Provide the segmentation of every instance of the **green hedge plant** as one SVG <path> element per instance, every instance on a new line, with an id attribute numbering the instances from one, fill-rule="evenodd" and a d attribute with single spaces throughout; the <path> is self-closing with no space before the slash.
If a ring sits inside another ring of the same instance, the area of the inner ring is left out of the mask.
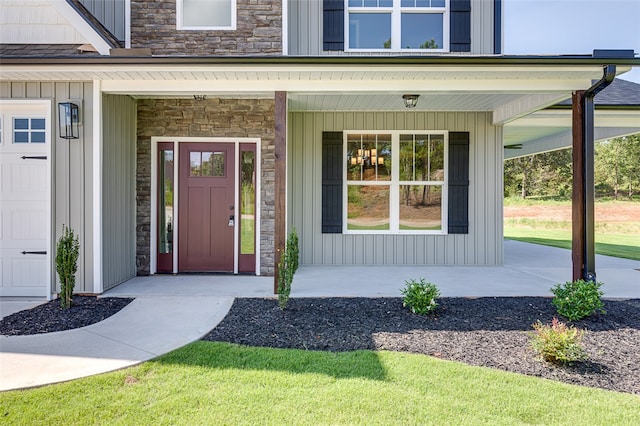
<path id="1" fill-rule="evenodd" d="M 293 277 L 299 266 L 299 241 L 295 227 L 288 235 L 285 245 L 285 249 L 281 256 L 278 266 L 278 301 L 279 307 L 283 310 L 286 308 L 290 295 Z"/>
<path id="2" fill-rule="evenodd" d="M 531 344 L 533 348 L 541 357 L 545 361 L 556 364 L 570 364 L 574 362 L 585 360 L 588 356 L 580 344 L 584 335 L 584 330 L 583 330 L 564 324 L 554 317 L 550 325 L 544 324 L 539 321 L 533 324 L 534 331 L 531 335 L 532 337 Z"/>
<path id="3" fill-rule="evenodd" d="M 601 299 L 603 292 L 601 289 L 603 283 L 592 281 L 577 280 L 575 281 L 558 284 L 550 290 L 554 295 L 552 302 L 559 314 L 571 321 L 578 320 L 592 315 L 596 313 L 605 313 L 603 303 Z"/>
<path id="4" fill-rule="evenodd" d="M 427 283 L 423 277 L 419 280 L 412 279 L 405 281 L 405 288 L 401 290 L 403 297 L 403 306 L 408 307 L 413 313 L 423 315 L 433 313 L 439 304 L 435 300 L 440 296 L 440 292 L 435 284 L 428 282 Z"/>
<path id="5" fill-rule="evenodd" d="M 62 309 L 68 309 L 71 305 L 73 292 L 75 285 L 75 275 L 77 271 L 77 265 L 79 254 L 79 241 L 73 230 L 63 225 L 62 234 L 57 243 L 55 260 L 56 268 L 59 277 L 61 288 L 59 297 Z"/>

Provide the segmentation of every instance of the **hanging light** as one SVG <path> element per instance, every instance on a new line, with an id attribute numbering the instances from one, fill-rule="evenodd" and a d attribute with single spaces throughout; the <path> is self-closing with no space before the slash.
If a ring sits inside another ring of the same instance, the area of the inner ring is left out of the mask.
<path id="1" fill-rule="evenodd" d="M 402 97 L 404 101 L 404 104 L 406 108 L 414 108 L 417 104 L 417 102 L 419 95 L 415 94 L 404 94 Z"/>
<path id="2" fill-rule="evenodd" d="M 78 139 L 79 137 L 78 125 L 79 117 L 79 110 L 78 105 L 70 102 L 58 103 L 59 109 L 59 134 L 62 139 Z"/>

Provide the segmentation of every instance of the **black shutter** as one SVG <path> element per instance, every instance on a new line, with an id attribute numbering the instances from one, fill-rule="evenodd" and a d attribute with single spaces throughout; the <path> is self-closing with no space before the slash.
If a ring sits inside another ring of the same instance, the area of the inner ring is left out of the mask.
<path id="1" fill-rule="evenodd" d="M 342 233 L 343 203 L 343 166 L 342 162 L 343 144 L 343 137 L 342 132 L 323 132 L 322 137 L 322 233 Z"/>
<path id="2" fill-rule="evenodd" d="M 448 182 L 448 234 L 468 234 L 468 217 L 469 167 L 469 132 L 449 132 Z"/>
<path id="3" fill-rule="evenodd" d="M 471 4 L 470 0 L 451 0 L 450 5 L 450 52 L 471 52 Z"/>
<path id="4" fill-rule="evenodd" d="M 344 0 L 323 0 L 323 49 L 326 51 L 340 51 L 344 50 L 344 22 L 345 16 L 344 5 Z"/>

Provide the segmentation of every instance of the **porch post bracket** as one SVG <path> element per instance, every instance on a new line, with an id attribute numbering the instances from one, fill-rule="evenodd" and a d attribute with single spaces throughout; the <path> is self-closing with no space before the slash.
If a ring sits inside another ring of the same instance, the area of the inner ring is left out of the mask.
<path id="1" fill-rule="evenodd" d="M 573 279 L 583 279 L 587 281 L 596 281 L 594 225 L 595 217 L 594 204 L 595 198 L 594 175 L 594 153 L 595 149 L 594 132 L 594 97 L 612 83 L 616 74 L 616 65 L 604 65 L 603 70 L 603 77 L 586 91 L 574 93 L 573 126 L 574 149 L 573 162 L 574 168 L 573 177 L 574 181 L 573 210 L 573 240 L 572 249 L 573 271 Z"/>

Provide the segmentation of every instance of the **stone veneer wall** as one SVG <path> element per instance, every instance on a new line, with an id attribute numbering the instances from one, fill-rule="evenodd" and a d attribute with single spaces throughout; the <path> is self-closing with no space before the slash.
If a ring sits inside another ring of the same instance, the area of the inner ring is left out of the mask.
<path id="1" fill-rule="evenodd" d="M 260 274 L 265 275 L 274 275 L 274 191 L 275 161 L 274 138 L 275 134 L 274 99 L 209 99 L 202 101 L 190 99 L 142 99 L 138 101 L 137 144 L 137 245 L 136 258 L 138 275 L 150 275 L 151 170 L 151 136 L 166 136 L 168 142 L 173 137 L 240 137 L 261 138 L 261 235 L 256 239 L 260 245 Z"/>
<path id="2" fill-rule="evenodd" d="M 176 11 L 176 0 L 131 0 L 131 48 L 150 48 L 153 55 L 190 55 L 194 56 L 237 55 L 282 55 L 282 2 L 265 0 L 237 0 L 236 12 L 237 16 L 236 30 L 177 30 Z"/>

